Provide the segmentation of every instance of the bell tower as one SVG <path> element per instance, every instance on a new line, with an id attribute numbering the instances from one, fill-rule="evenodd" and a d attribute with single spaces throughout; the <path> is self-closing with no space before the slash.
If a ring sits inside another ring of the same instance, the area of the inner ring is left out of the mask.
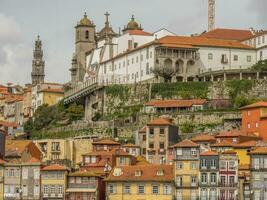
<path id="1" fill-rule="evenodd" d="M 208 31 L 210 31 L 214 29 L 215 29 L 215 0 L 208 0 Z"/>
<path id="2" fill-rule="evenodd" d="M 45 73 L 44 74 L 45 63 L 43 60 L 42 42 L 40 39 L 40 37 L 38 34 L 37 39 L 35 42 L 35 48 L 33 52 L 32 69 L 31 78 L 32 76 L 32 84 L 34 85 L 45 82 L 44 81 Z"/>
<path id="3" fill-rule="evenodd" d="M 73 56 L 72 62 L 72 66 L 70 70 L 71 72 L 71 81 L 72 83 L 77 82 L 82 82 L 86 71 L 86 54 L 94 48 L 96 47 L 95 32 L 95 26 L 87 17 L 86 13 L 85 13 L 83 18 L 79 21 L 75 27 L 75 52 Z"/>

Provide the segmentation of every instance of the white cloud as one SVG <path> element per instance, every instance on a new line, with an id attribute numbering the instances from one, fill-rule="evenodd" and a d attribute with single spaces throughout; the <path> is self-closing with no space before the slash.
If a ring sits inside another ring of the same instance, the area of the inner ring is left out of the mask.
<path id="1" fill-rule="evenodd" d="M 0 82 L 3 83 L 9 82 L 20 83 L 25 83 L 29 81 L 29 76 L 23 75 L 26 73 L 30 74 L 29 70 L 31 65 L 31 47 L 27 46 L 23 41 L 23 37 L 20 28 L 16 22 L 13 18 L 0 13 Z"/>

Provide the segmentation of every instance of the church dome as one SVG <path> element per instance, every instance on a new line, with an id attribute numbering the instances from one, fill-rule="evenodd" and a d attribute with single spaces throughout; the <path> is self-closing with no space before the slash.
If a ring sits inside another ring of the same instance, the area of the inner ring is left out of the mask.
<path id="1" fill-rule="evenodd" d="M 80 21 L 79 25 L 92 25 L 92 23 L 87 17 L 86 13 L 85 12 L 84 16 Z"/>
<path id="2" fill-rule="evenodd" d="M 135 21 L 134 16 L 132 16 L 131 21 L 129 21 L 127 25 L 127 29 L 134 30 L 139 29 L 139 24 Z"/>

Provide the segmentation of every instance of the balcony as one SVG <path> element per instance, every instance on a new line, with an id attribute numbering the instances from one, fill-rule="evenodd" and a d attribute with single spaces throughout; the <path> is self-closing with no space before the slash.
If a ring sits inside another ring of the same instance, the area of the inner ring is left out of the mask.
<path id="1" fill-rule="evenodd" d="M 219 187 L 223 187 L 236 189 L 234 188 L 238 186 L 238 183 L 225 183 L 219 182 Z"/>
<path id="2" fill-rule="evenodd" d="M 80 189 L 78 188 L 85 189 L 96 189 L 96 184 L 81 184 L 73 183 L 69 183 L 68 185 L 68 189 Z"/>
<path id="3" fill-rule="evenodd" d="M 184 183 L 180 184 L 176 183 L 176 187 L 179 188 L 197 188 L 199 186 L 198 183 Z"/>

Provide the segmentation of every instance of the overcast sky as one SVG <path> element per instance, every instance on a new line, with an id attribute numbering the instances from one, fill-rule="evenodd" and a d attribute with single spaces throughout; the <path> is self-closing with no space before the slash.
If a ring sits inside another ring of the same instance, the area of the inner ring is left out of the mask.
<path id="1" fill-rule="evenodd" d="M 98 30 L 102 28 L 104 24 L 104 14 L 107 10 L 111 15 L 111 23 L 115 31 L 127 24 L 132 14 L 134 14 L 137 21 L 141 23 L 143 28 L 147 31 L 153 32 L 164 27 L 179 35 L 188 35 L 194 33 L 199 33 L 207 29 L 207 0 L 0 0 L 0 83 L 4 84 L 8 82 L 18 83 L 22 84 L 31 82 L 30 71 L 31 73 L 32 53 L 34 41 L 39 33 L 43 42 L 46 78 L 46 82 L 59 82 L 63 83 L 70 80 L 70 76 L 69 69 L 71 65 L 71 59 L 74 49 L 74 27 L 78 20 L 83 17 L 84 12 L 87 12 L 88 17 L 96 24 Z M 248 29 L 250 27 L 257 29 L 267 29 L 267 0 L 216 0 L 216 27 Z"/>

